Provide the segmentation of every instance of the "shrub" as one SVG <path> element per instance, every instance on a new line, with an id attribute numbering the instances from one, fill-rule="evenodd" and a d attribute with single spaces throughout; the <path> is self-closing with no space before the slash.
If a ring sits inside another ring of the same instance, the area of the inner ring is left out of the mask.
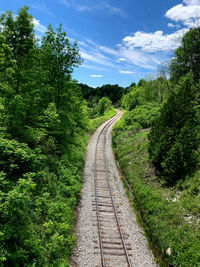
<path id="1" fill-rule="evenodd" d="M 147 128 L 151 126 L 152 124 L 152 123 L 159 113 L 160 108 L 151 104 L 146 105 L 140 106 L 137 107 L 133 110 L 124 114 L 124 120 L 126 125 L 131 125 L 134 123 L 138 123 L 140 124 L 142 128 Z"/>

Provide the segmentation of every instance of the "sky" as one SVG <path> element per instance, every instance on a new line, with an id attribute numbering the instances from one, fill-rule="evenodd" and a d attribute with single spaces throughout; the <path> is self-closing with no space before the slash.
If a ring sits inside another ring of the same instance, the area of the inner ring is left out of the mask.
<path id="1" fill-rule="evenodd" d="M 79 51 L 83 60 L 82 64 L 74 70 L 72 77 L 79 82 L 87 84 L 93 87 L 101 86 L 104 84 L 119 84 L 120 86 L 127 87 L 133 82 L 137 82 L 142 78 L 146 78 L 155 77 L 161 64 L 169 61 L 174 55 L 173 51 L 181 44 L 181 38 L 189 29 L 200 25 L 200 0 L 93 0 L 1 0 L 0 9 L 1 13 L 7 10 L 12 10 L 15 15 L 19 8 L 25 5 L 29 5 L 29 12 L 33 17 L 36 35 L 40 37 L 44 34 L 49 24 L 51 24 L 55 30 L 61 22 L 69 40 L 73 43 L 75 39 L 78 43 Z"/>

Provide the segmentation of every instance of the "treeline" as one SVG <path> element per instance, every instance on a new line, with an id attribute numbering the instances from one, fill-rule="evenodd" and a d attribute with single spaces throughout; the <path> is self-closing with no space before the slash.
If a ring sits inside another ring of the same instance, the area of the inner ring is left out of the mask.
<path id="1" fill-rule="evenodd" d="M 80 192 L 84 152 L 87 139 L 86 134 L 88 127 L 87 107 L 79 87 L 71 78 L 72 69 L 80 64 L 80 57 L 76 43 L 71 44 L 61 26 L 55 31 L 50 25 L 41 40 L 36 39 L 32 16 L 28 14 L 28 7 L 20 8 L 16 16 L 9 11 L 0 16 L 0 265 L 9 266 L 68 266 L 68 259 L 71 248 L 75 241 L 73 233 L 74 211 Z"/>
<path id="2" fill-rule="evenodd" d="M 96 102 L 103 97 L 106 97 L 110 99 L 113 104 L 117 104 L 120 99 L 121 99 L 122 95 L 126 92 L 126 88 L 121 87 L 117 84 L 113 85 L 109 84 L 104 85 L 100 87 L 94 88 L 89 86 L 85 84 L 81 84 L 81 82 L 79 85 L 81 89 L 83 97 L 88 100 L 90 105 L 94 104 Z"/>

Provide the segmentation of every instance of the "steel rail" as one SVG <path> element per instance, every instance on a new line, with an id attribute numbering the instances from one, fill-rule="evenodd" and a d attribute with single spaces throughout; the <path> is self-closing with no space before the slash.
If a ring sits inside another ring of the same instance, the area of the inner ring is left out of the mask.
<path id="1" fill-rule="evenodd" d="M 100 224 L 99 213 L 98 197 L 97 188 L 97 184 L 96 179 L 97 181 L 96 169 L 97 153 L 97 149 L 100 137 L 100 136 L 105 128 L 110 124 L 116 119 L 118 118 L 119 114 L 118 112 L 118 114 L 113 117 L 115 118 L 111 118 L 105 125 L 101 130 L 98 136 L 95 151 L 94 169 L 94 178 L 95 196 L 96 207 L 97 215 L 97 221 L 98 227 L 99 241 L 100 245 L 101 257 L 102 266 L 105 267 L 105 264 L 103 250 L 102 237 Z"/>
<path id="2" fill-rule="evenodd" d="M 128 253 L 125 242 L 123 236 L 121 228 L 117 214 L 113 198 L 112 191 L 111 189 L 109 180 L 108 175 L 108 170 L 106 162 L 106 138 L 107 130 L 104 134 L 104 164 L 106 172 L 106 177 L 109 190 L 112 204 L 116 220 L 117 224 L 121 239 L 123 246 L 127 261 L 129 267 L 131 267 L 131 263 L 129 258 Z"/>
<path id="3" fill-rule="evenodd" d="M 114 203 L 113 197 L 109 181 L 108 174 L 108 170 L 106 162 L 106 135 L 109 128 L 115 120 L 119 117 L 120 113 L 119 113 L 116 115 L 107 122 L 101 130 L 98 136 L 95 151 L 94 170 L 94 179 L 95 193 L 95 197 L 97 216 L 97 222 L 99 238 L 100 249 L 101 255 L 101 259 L 102 267 L 105 267 L 105 262 L 103 248 L 102 236 L 100 223 L 99 208 L 98 198 L 97 187 L 97 173 L 96 175 L 97 169 L 96 170 L 97 160 L 97 150 L 99 142 L 100 137 L 104 130 L 108 127 L 104 134 L 104 164 L 106 175 L 107 184 L 109 189 L 110 196 L 115 217 L 117 224 L 118 229 L 122 243 L 126 258 L 127 262 L 129 267 L 131 267 L 131 265 L 126 246 L 123 236 L 121 228 Z"/>

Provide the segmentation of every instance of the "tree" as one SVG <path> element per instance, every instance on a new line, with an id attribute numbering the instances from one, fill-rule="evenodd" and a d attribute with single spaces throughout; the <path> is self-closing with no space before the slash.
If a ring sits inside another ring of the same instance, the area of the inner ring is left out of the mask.
<path id="1" fill-rule="evenodd" d="M 16 17 L 9 11 L 1 16 L 1 36 L 0 40 L 1 44 L 1 60 L 2 64 L 0 68 L 0 72 L 1 92 L 4 97 L 3 102 L 5 109 L 5 118 L 8 130 L 14 137 L 23 135 L 23 128 L 29 113 L 31 100 L 30 97 L 30 87 L 26 84 L 31 71 L 33 63 L 35 44 L 32 16 L 28 14 L 28 8 L 25 6 L 24 8 L 20 8 Z"/>
<path id="2" fill-rule="evenodd" d="M 55 102 L 57 109 L 61 108 L 60 107 L 60 100 L 62 96 L 66 89 L 65 86 L 66 81 L 69 81 L 74 67 L 77 67 L 81 62 L 80 56 L 78 52 L 77 44 L 72 45 L 70 44 L 65 32 L 62 32 L 62 25 L 60 25 L 56 33 L 50 24 L 47 31 L 45 35 L 42 39 L 42 43 L 40 49 L 41 57 L 41 61 L 42 67 L 45 72 L 46 91 L 44 92 L 47 98 L 48 102 Z"/>
<path id="3" fill-rule="evenodd" d="M 151 161 L 156 168 L 158 174 L 163 177 L 168 184 L 174 184 L 178 179 L 183 178 L 187 175 L 191 175 L 195 170 L 197 162 L 196 157 L 196 151 L 198 142 L 197 137 L 197 114 L 195 106 L 195 87 L 193 84 L 193 77 L 191 72 L 181 79 L 179 85 L 177 85 L 175 92 L 172 92 L 167 101 L 163 105 L 161 109 L 160 115 L 154 122 L 149 135 L 149 153 Z"/>
<path id="4" fill-rule="evenodd" d="M 109 98 L 105 97 L 103 97 L 99 100 L 98 104 L 97 109 L 99 115 L 102 116 L 103 116 L 105 112 L 109 110 L 111 106 L 111 102 Z"/>
<path id="5" fill-rule="evenodd" d="M 194 78 L 194 82 L 197 84 L 200 78 L 200 63 L 199 65 L 200 59 L 200 27 L 196 27 L 198 28 L 192 29 L 185 34 L 182 39 L 181 46 L 176 49 L 175 52 L 175 57 L 172 61 L 170 67 L 171 81 L 176 82 L 183 76 L 191 70 L 193 72 Z"/>
<path id="6" fill-rule="evenodd" d="M 31 60 L 33 56 L 32 52 L 34 48 L 34 29 L 33 20 L 32 16 L 28 14 L 28 7 L 25 6 L 24 8 L 20 8 L 18 13 L 15 18 L 11 11 L 9 11 L 1 16 L 1 22 L 2 26 L 1 31 L 4 37 L 3 44 L 1 45 L 9 47 L 11 53 L 4 53 L 12 61 L 13 73 L 12 80 L 6 75 L 5 77 L 15 92 L 15 94 L 18 94 L 22 88 L 21 89 L 22 82 L 23 84 L 24 75 L 26 75 L 26 71 L 31 65 Z"/>

